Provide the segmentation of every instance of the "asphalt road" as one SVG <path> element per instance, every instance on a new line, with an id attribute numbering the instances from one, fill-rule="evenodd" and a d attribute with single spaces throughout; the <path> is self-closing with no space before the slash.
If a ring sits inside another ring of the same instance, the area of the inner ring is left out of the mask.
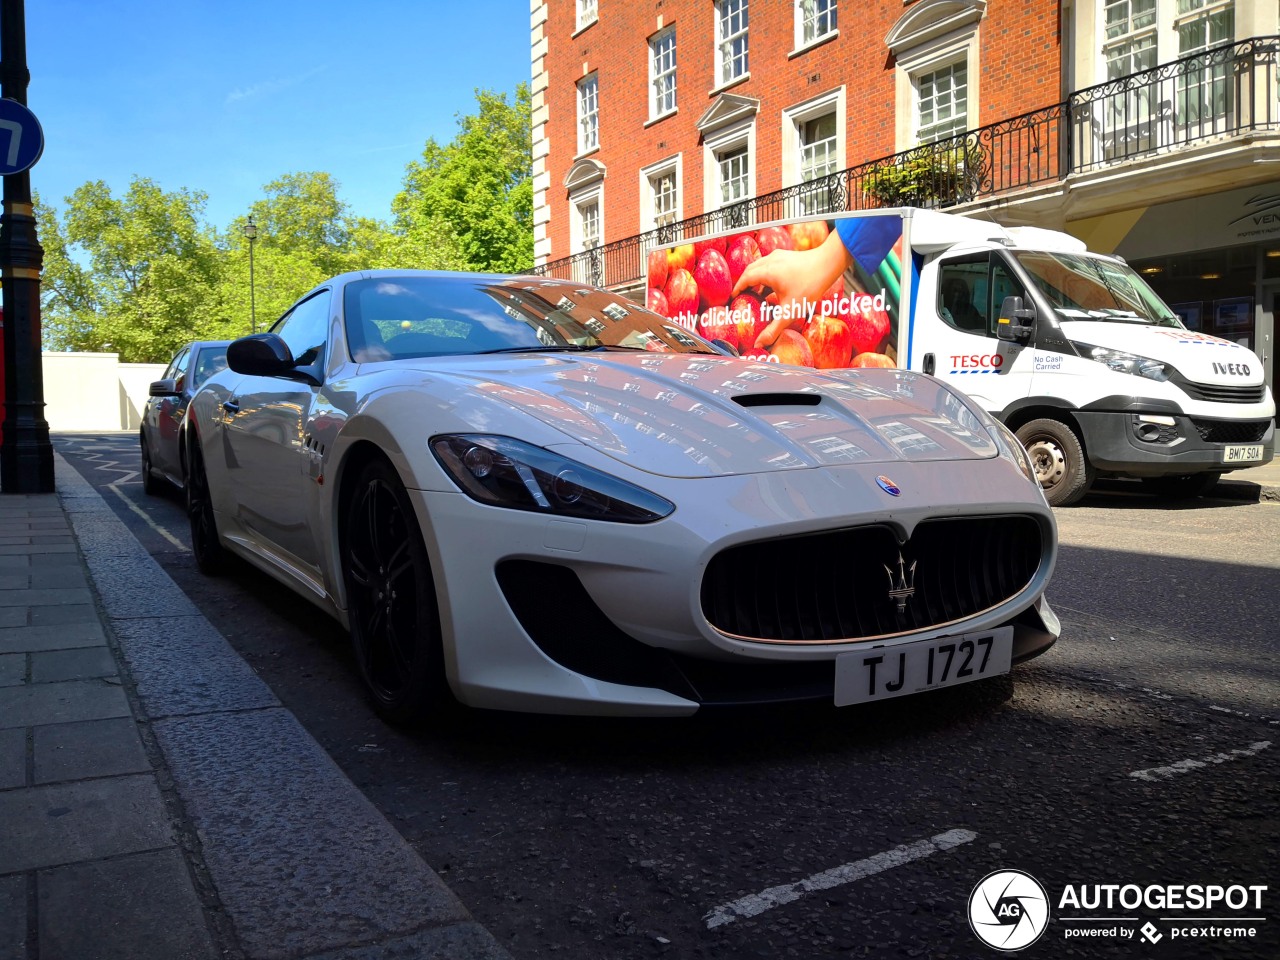
<path id="1" fill-rule="evenodd" d="M 1113 487 L 1057 513 L 1063 550 L 1048 596 L 1065 624 L 1062 641 L 1006 678 L 868 707 L 750 710 L 670 722 L 553 718 L 458 710 L 444 728 L 409 735 L 381 724 L 365 703 L 340 627 L 245 566 L 215 580 L 195 572 L 180 501 L 141 493 L 135 435 L 55 435 L 57 450 L 97 487 L 166 570 L 347 773 L 516 958 L 992 957 L 970 928 L 967 905 L 976 885 L 994 871 L 1021 869 L 1045 886 L 1053 921 L 1027 957 L 1275 958 L 1280 946 L 1280 504 L 1206 500 L 1180 504 Z M 1178 884 L 1270 888 L 1232 895 L 1249 903 L 1196 911 L 1150 901 L 1132 906 L 1133 889 Z M 1093 904 L 1097 885 L 1116 885 L 1116 902 Z M 1255 930 L 1251 938 L 1216 935 L 1223 927 Z"/>

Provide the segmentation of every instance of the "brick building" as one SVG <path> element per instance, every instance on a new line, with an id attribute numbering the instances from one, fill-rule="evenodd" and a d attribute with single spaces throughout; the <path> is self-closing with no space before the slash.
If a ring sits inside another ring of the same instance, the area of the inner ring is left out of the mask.
<path id="1" fill-rule="evenodd" d="M 531 0 L 536 264 L 540 270 L 629 290 L 641 284 L 643 252 L 659 242 L 805 214 L 909 203 L 974 212 L 1005 222 L 1066 229 L 1098 248 L 1133 260 L 1192 326 L 1245 342 L 1272 363 L 1275 312 L 1280 306 L 1280 77 L 1280 8 L 1269 0 L 792 0 Z"/>

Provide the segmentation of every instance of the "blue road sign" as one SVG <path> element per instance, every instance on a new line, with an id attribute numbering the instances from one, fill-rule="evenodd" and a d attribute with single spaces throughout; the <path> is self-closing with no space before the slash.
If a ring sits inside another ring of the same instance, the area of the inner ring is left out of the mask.
<path id="1" fill-rule="evenodd" d="M 44 148 L 44 138 L 42 129 L 35 115 L 25 106 L 12 99 L 0 99 L 0 175 L 6 176 L 26 171 L 38 161 Z"/>

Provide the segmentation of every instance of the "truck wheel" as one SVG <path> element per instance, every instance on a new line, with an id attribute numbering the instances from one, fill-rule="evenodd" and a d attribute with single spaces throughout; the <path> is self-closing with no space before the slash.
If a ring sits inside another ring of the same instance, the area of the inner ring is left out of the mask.
<path id="1" fill-rule="evenodd" d="M 1199 497 L 1209 492 L 1216 484 L 1222 474 L 1217 472 L 1204 472 L 1193 474 L 1143 478 L 1143 485 L 1146 490 L 1157 496 L 1175 499 L 1187 499 Z"/>
<path id="2" fill-rule="evenodd" d="M 1071 428 L 1057 420 L 1045 418 L 1028 422 L 1016 431 L 1016 435 L 1025 447 L 1034 470 L 1048 503 L 1052 506 L 1065 506 L 1075 503 L 1085 495 L 1093 482 L 1095 471 L 1088 462 L 1079 439 Z"/>

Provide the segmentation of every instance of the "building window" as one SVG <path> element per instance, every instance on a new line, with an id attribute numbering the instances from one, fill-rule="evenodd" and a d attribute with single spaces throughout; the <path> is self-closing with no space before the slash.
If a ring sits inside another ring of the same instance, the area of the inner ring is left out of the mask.
<path id="1" fill-rule="evenodd" d="M 1222 59 L 1205 56 L 1188 65 L 1186 71 L 1178 76 L 1176 104 L 1176 122 L 1184 130 L 1194 124 L 1193 136 L 1208 132 L 1219 122 L 1224 122 L 1231 108 L 1230 64 Z M 1234 41 L 1234 3 L 1209 0 L 1179 0 L 1175 25 L 1179 43 L 1179 58 L 1199 55 L 1211 48 Z"/>
<path id="2" fill-rule="evenodd" d="M 816 118 L 803 121 L 799 128 L 799 157 L 801 182 L 806 183 L 824 179 L 838 170 L 838 143 L 836 113 L 832 112 Z M 830 212 L 834 207 L 827 185 L 824 181 L 812 191 L 800 195 L 801 213 L 805 215 Z"/>
<path id="3" fill-rule="evenodd" d="M 584 28 L 597 20 L 598 15 L 597 8 L 597 0 L 577 0 L 576 9 L 576 29 L 580 30 Z"/>
<path id="4" fill-rule="evenodd" d="M 650 41 L 650 69 L 652 93 L 650 107 L 650 118 L 657 118 L 676 110 L 676 36 L 674 26 L 654 36 Z"/>
<path id="5" fill-rule="evenodd" d="M 601 183 L 571 194 L 570 207 L 571 248 L 574 254 L 573 277 L 575 281 L 600 286 L 604 283 L 603 259 L 600 254 L 603 237 L 603 199 Z"/>
<path id="6" fill-rule="evenodd" d="M 748 52 L 748 0 L 716 0 L 717 26 L 717 74 L 720 85 L 725 85 L 745 75 L 749 71 Z"/>
<path id="7" fill-rule="evenodd" d="M 598 75 L 593 74 L 578 82 L 578 115 L 579 135 L 578 150 L 581 154 L 597 149 L 599 145 L 598 114 Z"/>
<path id="8" fill-rule="evenodd" d="M 719 169 L 720 191 L 720 206 L 724 207 L 749 198 L 751 194 L 750 187 L 750 155 L 747 145 L 743 145 L 716 153 L 716 161 Z"/>
<path id="9" fill-rule="evenodd" d="M 670 169 L 650 179 L 652 202 L 653 222 L 655 227 L 668 226 L 675 223 L 678 218 L 678 187 L 675 170 Z"/>
<path id="10" fill-rule="evenodd" d="M 598 200 L 591 200 L 578 206 L 577 210 L 579 219 L 579 236 L 582 249 L 592 249 L 600 246 L 600 213 Z"/>
<path id="11" fill-rule="evenodd" d="M 1115 79 L 1156 66 L 1156 0 L 1107 0 L 1104 10 L 1105 38 L 1103 53 L 1107 68 L 1107 79 Z"/>
<path id="12" fill-rule="evenodd" d="M 918 116 L 917 139 L 919 143 L 929 143 L 946 139 L 966 131 L 968 127 L 967 104 L 968 100 L 967 63 L 960 61 L 920 74 L 916 80 Z"/>
<path id="13" fill-rule="evenodd" d="M 681 155 L 640 170 L 640 218 L 639 227 L 641 235 L 652 235 L 644 241 L 646 245 L 643 251 L 646 255 L 652 246 L 668 243 L 681 238 L 679 224 L 682 217 L 681 196 Z"/>
<path id="14" fill-rule="evenodd" d="M 810 45 L 835 33 L 837 29 L 837 0 L 796 0 L 796 45 L 797 49 Z"/>
<path id="15" fill-rule="evenodd" d="M 782 182 L 787 185 L 812 184 L 809 189 L 798 191 L 798 211 L 787 210 L 786 217 L 797 213 L 806 215 L 829 212 L 844 208 L 843 178 L 835 175 L 845 168 L 844 128 L 845 124 L 845 89 L 840 87 L 805 102 L 783 110 L 781 137 L 781 166 Z"/>

